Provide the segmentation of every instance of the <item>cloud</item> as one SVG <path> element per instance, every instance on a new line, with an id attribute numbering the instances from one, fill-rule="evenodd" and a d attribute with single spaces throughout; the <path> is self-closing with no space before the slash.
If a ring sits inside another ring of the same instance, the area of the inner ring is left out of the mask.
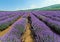
<path id="1" fill-rule="evenodd" d="M 60 4 L 60 0 L 45 0 L 43 1 L 38 4 L 39 3 L 34 4 L 34 3 L 30 5 L 29 9 L 38 8 L 40 8 L 52 5 L 56 4 Z"/>
<path id="2" fill-rule="evenodd" d="M 31 9 L 38 8 L 38 6 L 33 4 L 32 5 L 28 5 L 30 6 L 25 8 L 20 9 L 20 10 L 24 10 Z M 18 10 L 19 10 L 19 8 L 15 9 Z"/>
<path id="3" fill-rule="evenodd" d="M 20 10 L 20 8 L 16 8 L 15 10 Z"/>
<path id="4" fill-rule="evenodd" d="M 56 4 L 60 4 L 60 0 L 44 0 L 43 2 L 42 0 L 41 6 L 39 3 L 39 7 L 44 7 Z"/>
<path id="5" fill-rule="evenodd" d="M 51 5 L 49 4 L 60 4 L 60 0 L 45 0 L 43 3 L 47 5 L 47 4 Z"/>
<path id="6" fill-rule="evenodd" d="M 37 2 L 36 4 L 32 3 L 26 7 L 22 8 L 17 8 L 14 10 L 24 10 L 29 9 L 40 8 L 52 5 L 56 4 L 60 4 L 60 0 L 45 0 L 41 2 L 38 4 Z"/>
<path id="7" fill-rule="evenodd" d="M 29 9 L 39 8 L 38 7 L 38 6 L 33 4 L 31 5 L 30 5 Z"/>

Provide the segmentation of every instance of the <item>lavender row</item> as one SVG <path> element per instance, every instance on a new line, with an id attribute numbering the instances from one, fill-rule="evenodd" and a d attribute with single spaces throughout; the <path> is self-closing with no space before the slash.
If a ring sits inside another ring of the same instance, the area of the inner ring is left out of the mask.
<path id="1" fill-rule="evenodd" d="M 41 16 L 44 16 L 53 20 L 58 21 L 60 22 L 60 18 L 56 17 L 49 16 L 43 15 Z"/>
<path id="2" fill-rule="evenodd" d="M 48 16 L 59 17 L 60 19 L 60 11 L 33 11 L 32 13 L 36 14 L 37 15 L 44 15 Z"/>
<path id="3" fill-rule="evenodd" d="M 41 15 L 39 16 L 34 15 L 38 18 L 39 18 L 39 20 L 43 21 L 46 25 L 50 27 L 53 31 L 60 34 L 60 22 L 52 20 Z"/>
<path id="4" fill-rule="evenodd" d="M 12 12 L 8 11 L 5 11 L 3 12 L 4 11 L 0 12 L 0 17 L 8 16 L 14 14 L 19 15 L 20 14 L 22 16 L 24 12 L 16 11 L 10 11 Z"/>
<path id="5" fill-rule="evenodd" d="M 9 18 L 11 18 L 17 15 L 13 14 L 9 16 L 6 16 L 2 17 L 1 16 L 0 21 L 3 21 Z"/>
<path id="6" fill-rule="evenodd" d="M 60 39 L 58 38 L 60 37 L 53 32 L 52 31 L 46 24 L 43 24 L 45 23 L 41 21 L 33 15 L 31 15 L 32 20 L 31 18 L 32 21 L 32 25 L 34 29 L 34 31 L 36 35 L 35 40 L 36 38 L 36 42 L 60 42 L 59 40 L 54 40 L 56 39 Z M 55 37 L 56 37 L 57 38 L 55 38 Z"/>
<path id="7" fill-rule="evenodd" d="M 7 27 L 11 25 L 19 18 L 21 17 L 18 15 L 17 16 L 10 18 L 7 19 L 3 21 L 0 21 L 0 29 L 1 31 L 7 28 L 9 28 Z"/>
<path id="8" fill-rule="evenodd" d="M 10 33 L 8 33 L 2 38 L 1 39 L 2 42 L 21 42 L 21 38 L 22 34 L 25 30 L 26 20 L 27 19 L 24 18 L 20 19 L 13 24 L 13 26 L 9 32 Z"/>

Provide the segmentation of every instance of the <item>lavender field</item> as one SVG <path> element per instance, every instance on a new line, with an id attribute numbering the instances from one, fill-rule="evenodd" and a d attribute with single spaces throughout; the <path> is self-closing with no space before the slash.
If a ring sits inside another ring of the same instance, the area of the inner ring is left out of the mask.
<path id="1" fill-rule="evenodd" d="M 60 11 L 40 11 L 34 10 L 36 11 L 14 11 L 12 12 L 8 11 L 4 11 L 6 12 L 2 11 L 0 13 L 0 42 L 60 42 Z"/>

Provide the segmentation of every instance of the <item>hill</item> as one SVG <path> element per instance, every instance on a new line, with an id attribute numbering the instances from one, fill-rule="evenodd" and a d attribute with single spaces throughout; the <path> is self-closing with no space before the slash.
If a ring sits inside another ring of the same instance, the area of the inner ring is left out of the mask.
<path id="1" fill-rule="evenodd" d="M 53 5 L 41 8 L 31 9 L 28 10 L 60 10 L 60 4 L 56 4 L 54 5 Z"/>

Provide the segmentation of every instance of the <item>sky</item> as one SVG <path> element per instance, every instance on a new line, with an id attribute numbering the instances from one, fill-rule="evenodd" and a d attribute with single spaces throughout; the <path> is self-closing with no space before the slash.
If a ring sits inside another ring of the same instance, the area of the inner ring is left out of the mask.
<path id="1" fill-rule="evenodd" d="M 60 0 L 0 0 L 0 10 L 9 11 L 10 11 L 23 10 L 30 9 L 39 8 L 48 6 L 56 4 L 60 4 Z"/>

